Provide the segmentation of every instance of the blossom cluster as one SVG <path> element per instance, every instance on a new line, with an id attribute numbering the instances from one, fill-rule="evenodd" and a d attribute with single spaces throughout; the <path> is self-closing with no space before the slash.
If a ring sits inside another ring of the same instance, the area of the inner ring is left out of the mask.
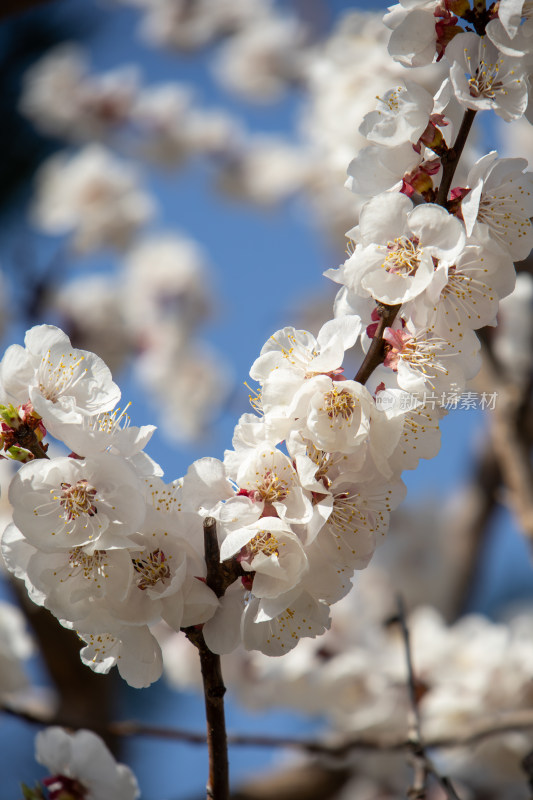
<path id="1" fill-rule="evenodd" d="M 34 65 L 27 74 L 20 109 L 44 132 L 80 145 L 78 152 L 58 155 L 47 161 L 38 179 L 32 222 L 46 234 L 70 234 L 76 254 L 104 246 L 130 247 L 141 228 L 153 221 L 156 205 L 139 172 L 113 153 L 133 152 L 166 168 L 178 169 L 193 158 L 208 158 L 219 189 L 263 207 L 303 191 L 314 215 L 330 233 L 342 232 L 354 222 L 367 195 L 347 196 L 341 185 L 347 161 L 364 139 L 357 131 L 358 120 L 372 98 L 403 78 L 403 64 L 384 59 L 386 31 L 376 15 L 351 12 L 323 39 L 309 42 L 302 24 L 265 0 L 228 5 L 208 0 L 198 4 L 135 2 L 146 15 L 143 29 L 152 43 L 191 51 L 223 36 L 213 77 L 254 102 L 277 96 L 284 85 L 296 81 L 303 97 L 297 142 L 246 131 L 243 120 L 219 108 L 202 108 L 191 85 L 177 81 L 146 85 L 137 69 L 121 68 L 94 74 L 80 45 L 63 44 Z M 181 441 L 199 437 L 206 423 L 215 419 L 232 383 L 226 364 L 196 336 L 204 313 L 183 315 L 183 307 L 196 308 L 197 288 L 206 272 L 200 266 L 194 278 L 181 239 L 166 252 L 175 259 L 176 281 L 156 294 L 159 311 L 175 306 L 180 322 L 170 333 L 177 343 L 170 345 L 168 326 L 157 325 L 148 337 L 141 313 L 129 313 L 131 300 L 151 291 L 145 272 L 132 275 L 130 256 L 121 261 L 116 275 L 84 276 L 60 287 L 52 286 L 46 294 L 47 311 L 85 348 L 98 352 L 114 370 L 131 358 L 141 385 L 157 395 L 158 424 L 166 425 L 166 434 Z M 433 94 L 443 81 L 446 58 L 412 69 L 413 78 Z M 151 237 L 136 248 L 145 256 L 151 278 L 153 258 L 161 237 Z M 456 125 L 460 104 L 448 105 L 447 114 Z M 120 287 L 133 283 L 133 296 L 126 297 Z M 528 30 L 527 9 L 521 31 Z"/>
<path id="2" fill-rule="evenodd" d="M 393 739 L 400 741 L 407 739 L 409 710 L 404 644 L 398 626 L 381 626 L 361 610 L 371 597 L 346 598 L 339 606 L 333 625 L 320 642 L 307 641 L 285 659 L 273 660 L 256 653 L 247 654 L 225 670 L 244 705 L 257 710 L 276 706 L 295 709 L 308 714 L 325 716 L 329 724 L 329 733 L 342 738 Z M 436 610 L 427 606 L 416 609 L 408 618 L 413 660 L 420 695 L 418 707 L 426 741 L 460 739 L 463 734 L 484 720 L 530 708 L 533 701 L 529 666 L 532 655 L 531 633 L 533 618 L 531 612 L 517 614 L 506 624 L 496 624 L 479 615 L 469 615 L 448 627 Z M 530 748 L 528 734 L 515 732 L 478 743 L 474 751 L 468 745 L 438 752 L 438 763 L 443 772 L 465 787 L 460 796 L 477 796 L 516 798 L 523 797 L 523 779 L 519 764 Z M 405 776 L 402 762 L 395 763 L 388 754 L 372 760 L 354 753 L 350 762 L 355 775 L 376 781 L 376 794 L 386 786 L 399 798 L 405 790 Z M 375 573 L 379 589 L 384 588 Z"/>
<path id="3" fill-rule="evenodd" d="M 494 622 L 479 614 L 468 614 L 451 625 L 443 620 L 455 617 L 464 574 L 461 568 L 466 531 L 464 521 L 467 487 L 461 486 L 457 495 L 443 502 L 436 492 L 423 503 L 407 503 L 392 515 L 390 538 L 359 576 L 351 592 L 335 606 L 331 627 L 321 638 L 307 639 L 280 660 L 239 649 L 221 659 L 227 687 L 244 707 L 258 712 L 275 708 L 294 709 L 320 725 L 316 735 L 327 751 L 338 742 L 343 750 L 343 766 L 352 774 L 342 796 L 356 800 L 399 800 L 405 796 L 406 772 L 403 757 L 392 758 L 390 753 L 343 749 L 352 741 L 406 741 L 409 729 L 410 711 L 405 643 L 398 622 L 398 591 L 409 611 L 406 616 L 423 735 L 427 746 L 435 740 L 457 740 L 457 747 L 432 750 L 432 758 L 441 772 L 451 778 L 459 796 L 518 799 L 524 797 L 524 777 L 519 763 L 530 749 L 528 734 L 517 731 L 479 741 L 475 747 L 460 743 L 469 730 L 480 730 L 498 720 L 511 720 L 521 713 L 529 715 L 533 702 L 530 679 L 532 603 L 508 607 L 502 621 Z M 163 651 L 166 678 L 176 690 L 202 690 L 195 657 L 187 643 L 163 625 L 157 632 Z"/>
<path id="4" fill-rule="evenodd" d="M 386 55 L 386 31 L 377 13 L 352 11 L 341 19 L 330 34 L 309 44 L 301 21 L 285 15 L 271 3 L 264 3 L 264 13 L 249 13 L 244 26 L 228 24 L 227 12 L 232 12 L 234 22 L 239 16 L 216 1 L 184 7 L 173 20 L 165 19 L 164 31 L 175 41 L 178 35 L 188 42 L 185 50 L 200 46 L 205 40 L 194 35 L 200 28 L 214 35 L 217 21 L 224 19 L 224 39 L 213 69 L 213 78 L 225 88 L 245 95 L 247 101 L 264 103 L 274 99 L 295 78 L 303 99 L 301 115 L 289 140 L 279 134 L 250 131 L 244 120 L 226 109 L 201 105 L 194 86 L 181 80 L 147 85 L 138 70 L 121 68 L 99 73 L 91 72 L 86 53 L 77 43 L 58 45 L 26 72 L 20 109 L 41 131 L 80 146 L 78 157 L 49 160 L 55 181 L 38 181 L 38 206 L 46 211 L 36 216 L 40 227 L 49 231 L 47 208 L 57 202 L 56 186 L 70 192 L 76 173 L 81 190 L 92 141 L 131 153 L 132 145 L 141 159 L 176 171 L 194 158 L 207 158 L 216 177 L 217 188 L 262 208 L 303 192 L 313 213 L 329 231 L 343 233 L 352 222 L 359 204 L 341 189 L 347 160 L 362 143 L 356 127 L 372 99 L 401 77 L 404 68 Z M 416 69 L 416 79 L 432 92 L 442 81 L 444 69 L 438 64 Z M 126 168 L 120 164 L 99 173 L 104 184 Z M 130 207 L 133 213 L 140 190 L 132 175 Z M 105 204 L 106 192 L 91 193 L 94 206 Z M 153 15 L 164 14 L 165 3 L 152 6 Z M 102 215 L 108 231 L 111 224 L 109 211 Z M 63 182 L 58 178 L 63 169 L 67 174 Z M 134 219 L 126 220 L 133 231 Z M 154 44 L 169 44 L 159 39 Z"/>
<path id="5" fill-rule="evenodd" d="M 497 50 L 483 32 L 491 26 L 476 7 L 460 13 L 482 33 L 462 32 L 457 14 L 433 1 L 395 6 L 386 19 L 392 28 L 391 53 L 408 66 L 446 57 L 449 70 L 435 97 L 411 80 L 387 92 L 375 110 L 364 117 L 360 130 L 369 145 L 350 163 L 348 187 L 365 197 L 357 225 L 349 231 L 350 251 L 344 265 L 325 273 L 340 285 L 333 317 L 315 335 L 288 326 L 272 334 L 249 372 L 258 387 L 250 398 L 255 412 L 242 415 L 223 461 L 208 457 L 193 463 L 184 477 L 164 484 L 160 467 L 143 452 L 154 428 L 133 428 L 117 407 L 121 395 L 105 363 L 93 353 L 74 348 L 65 333 L 51 325 L 36 326 L 26 334 L 25 347 L 11 345 L 0 363 L 2 442 L 6 454 L 24 463 L 9 487 L 14 519 L 2 536 L 2 551 L 9 569 L 25 581 L 30 597 L 77 631 L 84 642 L 81 659 L 95 670 L 106 673 L 114 664 L 133 686 L 145 686 L 161 675 L 161 652 L 150 626 L 163 619 L 175 631 L 201 625 L 206 645 L 215 653 L 229 653 L 240 643 L 269 655 L 283 655 L 304 638 L 314 638 L 330 626 L 330 606 L 348 594 L 355 571 L 365 568 L 388 529 L 390 514 L 405 496 L 402 472 L 437 454 L 442 409 L 423 398 L 433 393 L 462 392 L 480 365 L 477 329 L 495 322 L 499 300 L 511 292 L 515 278 L 513 261 L 526 257 L 533 244 L 531 179 L 523 159 L 500 159 L 495 151 L 479 159 L 460 186 L 451 187 L 455 165 L 475 113 L 490 107 L 507 120 L 524 115 L 528 88 L 524 58 Z M 207 583 L 201 522 L 214 518 L 220 542 L 220 560 L 237 564 L 240 575 L 219 598 Z M 345 355 L 358 343 L 366 354 L 354 379 L 348 376 Z M 68 447 L 71 456 L 48 457 L 45 437 L 49 433 Z M 453 129 L 458 105 L 465 112 L 458 133 Z M 397 402 L 383 402 L 384 392 Z"/>
<path id="6" fill-rule="evenodd" d="M 58 154 L 45 163 L 38 176 L 38 188 L 32 212 L 35 225 L 50 234 L 71 235 L 73 247 L 82 252 L 111 246 L 120 252 L 120 267 L 116 273 L 77 277 L 57 289 L 50 303 L 68 328 L 76 331 L 83 344 L 96 350 L 117 370 L 132 357 L 139 383 L 155 396 L 168 435 L 179 441 L 194 439 L 214 417 L 227 396 L 231 382 L 230 374 L 222 356 L 216 354 L 201 341 L 198 330 L 212 313 L 211 268 L 201 247 L 190 238 L 176 232 L 138 235 L 155 212 L 155 203 L 143 186 L 139 172 L 129 162 L 121 160 L 100 144 L 91 144 L 75 155 Z"/>

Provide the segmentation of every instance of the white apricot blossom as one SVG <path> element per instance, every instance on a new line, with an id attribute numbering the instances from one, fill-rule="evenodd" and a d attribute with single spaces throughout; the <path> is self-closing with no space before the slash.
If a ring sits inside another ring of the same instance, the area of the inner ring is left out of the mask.
<path id="1" fill-rule="evenodd" d="M 43 424 L 52 434 L 61 438 L 64 424 L 70 422 L 80 422 L 84 416 L 110 411 L 120 398 L 120 390 L 113 381 L 110 371 L 103 361 L 94 353 L 73 348 L 69 338 L 63 331 L 53 325 L 38 325 L 29 330 L 25 337 L 25 346 L 11 345 L 6 351 L 0 363 L 0 395 L 5 403 L 20 405 L 30 401 L 34 409 L 43 419 Z"/>
<path id="2" fill-rule="evenodd" d="M 92 251 L 104 246 L 122 248 L 128 245 L 136 231 L 152 217 L 155 209 L 153 200 L 141 187 L 137 171 L 129 164 L 120 161 L 101 145 L 91 144 L 71 157 L 61 154 L 51 157 L 41 168 L 37 176 L 37 194 L 33 209 L 33 219 L 39 229 L 53 235 L 73 234 L 75 247 L 82 252 Z"/>
<path id="3" fill-rule="evenodd" d="M 388 46 L 389 53 L 393 58 L 406 66 L 417 67 L 429 64 L 434 60 L 437 47 L 436 12 L 441 0 L 402 0 L 397 4 L 390 7 L 382 20 L 392 31 Z"/>
<path id="4" fill-rule="evenodd" d="M 533 176 L 531 172 L 524 173 L 528 165 L 526 159 L 499 159 L 496 151 L 492 151 L 477 161 L 468 174 L 467 185 L 470 190 L 461 203 L 461 210 L 468 236 L 488 244 L 494 240 L 517 261 L 527 258 L 533 246 L 533 226 L 530 219 L 533 215 Z"/>
<path id="5" fill-rule="evenodd" d="M 245 572 L 253 573 L 250 589 L 255 597 L 274 598 L 294 588 L 299 582 L 307 567 L 307 561 L 304 549 L 298 537 L 284 521 L 276 517 L 264 517 L 247 526 L 228 532 L 221 545 L 220 553 L 221 561 L 236 555 Z"/>
<path id="6" fill-rule="evenodd" d="M 9 497 L 13 507 L 13 521 L 32 545 L 46 552 L 83 547 L 89 555 L 99 550 L 136 547 L 129 537 L 142 523 L 146 514 L 141 482 L 132 466 L 123 458 L 108 453 L 81 460 L 65 457 L 35 460 L 23 465 L 10 484 Z"/>
<path id="7" fill-rule="evenodd" d="M 141 796 L 136 778 L 130 768 L 122 764 L 117 764 L 101 738 L 91 731 L 81 730 L 71 733 L 59 727 L 49 727 L 36 735 L 36 760 L 50 771 L 51 776 L 41 781 L 52 797 L 67 797 L 78 800 L 135 800 Z"/>
<path id="8" fill-rule="evenodd" d="M 9 524 L 1 536 L 2 555 L 9 570 L 25 582 L 28 593 L 33 602 L 48 608 L 56 617 L 79 625 L 99 608 L 104 616 L 111 601 L 123 601 L 133 579 L 133 567 L 131 555 L 127 549 L 99 550 L 89 553 L 80 546 L 48 552 L 41 550 L 27 540 L 14 524 Z"/>
<path id="9" fill-rule="evenodd" d="M 249 601 L 242 616 L 241 633 L 244 646 L 247 650 L 258 650 L 270 656 L 279 656 L 293 649 L 304 636 L 313 638 L 323 633 L 330 625 L 329 607 L 325 602 L 315 599 L 309 592 L 294 590 L 273 600 L 253 598 Z"/>
<path id="10" fill-rule="evenodd" d="M 355 482 L 350 475 L 341 474 L 331 482 L 328 489 L 333 501 L 331 513 L 315 541 L 317 546 L 328 560 L 345 570 L 363 569 L 367 566 L 376 548 L 388 530 L 390 513 L 404 499 L 406 491 L 403 483 L 398 480 L 392 482 L 381 479 Z"/>
<path id="11" fill-rule="evenodd" d="M 126 458 L 130 458 L 141 452 L 149 441 L 156 428 L 152 425 L 138 427 L 130 425 L 130 419 L 125 409 L 118 408 L 112 411 L 104 412 L 94 415 L 80 415 L 74 423 L 66 424 L 61 427 L 61 439 L 77 456 L 90 456 L 105 452 L 120 455 Z"/>
<path id="12" fill-rule="evenodd" d="M 392 149 L 408 141 L 415 145 L 427 127 L 434 103 L 434 98 L 425 88 L 411 81 L 406 80 L 404 84 L 391 89 L 378 99 L 378 105 L 376 110 L 365 115 L 358 131 L 370 141 Z"/>
<path id="13" fill-rule="evenodd" d="M 279 449 L 266 445 L 259 444 L 256 448 L 233 451 L 226 451 L 224 461 L 228 476 L 235 481 L 241 493 L 245 493 L 261 511 L 272 513 L 272 511 L 288 522 L 307 522 L 312 516 L 312 507 L 310 498 L 301 486 L 297 473 L 288 457 Z"/>
<path id="14" fill-rule="evenodd" d="M 144 523 L 132 537 L 139 549 L 129 552 L 133 569 L 133 577 L 128 587 L 128 592 L 121 597 L 111 598 L 107 606 L 112 616 L 121 622 L 134 625 L 153 623 L 161 618 L 177 632 L 182 627 L 185 607 L 188 595 L 193 592 L 189 599 L 195 606 L 194 624 L 199 624 L 207 620 L 213 613 L 218 604 L 217 598 L 205 583 L 205 564 L 188 540 L 189 527 L 201 526 L 199 520 L 191 515 L 180 515 L 176 517 L 171 513 L 149 507 Z"/>
<path id="15" fill-rule="evenodd" d="M 467 379 L 473 376 L 479 369 L 481 364 L 479 355 L 480 343 L 473 331 L 466 329 L 463 336 L 460 340 L 453 342 L 423 332 L 413 333 L 409 329 L 387 328 L 383 337 L 389 346 L 384 363 L 385 367 L 389 367 L 397 373 L 398 386 L 408 392 L 418 394 L 446 391 L 451 386 L 455 386 L 457 391 L 461 391 L 465 388 Z"/>
<path id="16" fill-rule="evenodd" d="M 133 688 L 146 688 L 161 677 L 163 667 L 161 648 L 147 625 L 126 625 L 114 627 L 113 632 L 88 633 L 83 631 L 78 631 L 79 638 L 86 643 L 80 652 L 81 661 L 93 671 L 99 674 L 107 674 L 115 665 L 124 680 Z"/>
<path id="17" fill-rule="evenodd" d="M 507 122 L 522 117 L 528 104 L 528 82 L 526 65 L 518 59 L 504 55 L 491 41 L 472 32 L 458 34 L 447 47 L 446 54 L 451 63 L 450 78 L 457 99 L 464 108 L 475 110 L 492 110 Z"/>
<path id="18" fill-rule="evenodd" d="M 326 374 L 309 379 L 295 398 L 292 410 L 292 417 L 295 423 L 294 428 L 300 430 L 304 437 L 310 439 L 318 449 L 330 452 L 342 452 L 351 453 L 364 444 L 371 436 L 371 423 L 374 412 L 374 405 L 368 390 L 355 380 L 334 380 Z"/>
<path id="19" fill-rule="evenodd" d="M 437 455 L 440 448 L 441 439 L 439 422 L 447 413 L 441 402 L 442 398 L 436 399 L 432 392 L 428 399 L 419 398 L 408 392 L 395 388 L 388 387 L 376 393 L 376 404 L 383 409 L 388 416 L 396 416 L 401 419 L 402 427 L 397 445 L 389 459 L 390 466 L 394 474 L 399 474 L 404 470 L 416 469 L 420 458 L 430 459 Z"/>
<path id="20" fill-rule="evenodd" d="M 495 325 L 499 300 L 507 296 L 513 289 L 516 275 L 513 263 L 502 251 L 479 246 L 467 245 L 453 265 L 439 264 L 435 272 L 435 278 L 426 291 L 415 300 L 404 305 L 402 314 L 417 330 L 426 330 L 435 336 L 447 341 L 456 341 L 462 338 L 467 330 L 475 330 L 486 325 Z"/>
<path id="21" fill-rule="evenodd" d="M 420 295 L 433 282 L 436 263 L 453 264 L 465 245 L 465 234 L 460 222 L 439 205 L 427 203 L 414 207 L 411 200 L 402 194 L 386 193 L 374 197 L 363 206 L 359 226 L 347 234 L 356 242 L 355 250 L 345 263 L 337 270 L 329 270 L 324 274 L 357 294 L 370 294 L 375 300 L 391 305 L 404 303 Z"/>
<path id="22" fill-rule="evenodd" d="M 533 3 L 529 0 L 500 0 L 498 7 L 498 14 L 496 18 L 490 20 L 486 28 L 486 34 L 499 50 L 506 55 L 518 57 L 533 53 Z"/>
<path id="23" fill-rule="evenodd" d="M 274 333 L 263 346 L 259 357 L 253 364 L 250 370 L 250 376 L 262 385 L 271 377 L 275 378 L 274 370 L 289 370 L 295 374 L 301 383 L 305 378 L 321 373 L 330 373 L 341 369 L 345 351 L 354 345 L 360 332 L 361 322 L 356 316 L 330 320 L 323 325 L 316 338 L 309 332 L 288 327 Z"/>
<path id="24" fill-rule="evenodd" d="M 350 163 L 347 170 L 348 176 L 345 186 L 353 192 L 370 197 L 377 193 L 401 189 L 403 176 L 409 174 L 423 162 L 423 155 L 414 148 L 411 142 L 407 141 L 397 145 L 388 147 L 380 144 L 372 144 L 361 149 L 356 156 Z"/>

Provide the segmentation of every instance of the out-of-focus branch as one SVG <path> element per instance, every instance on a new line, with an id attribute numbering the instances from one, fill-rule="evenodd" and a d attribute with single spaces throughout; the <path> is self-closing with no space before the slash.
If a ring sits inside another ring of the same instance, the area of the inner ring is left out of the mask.
<path id="1" fill-rule="evenodd" d="M 452 591 L 456 599 L 449 622 L 457 618 L 467 607 L 475 579 L 479 557 L 492 515 L 502 501 L 508 504 L 526 535 L 533 537 L 533 471 L 530 459 L 533 436 L 532 377 L 514 385 L 504 378 L 504 366 L 497 361 L 491 346 L 491 338 L 486 328 L 477 332 L 482 342 L 483 365 L 472 385 L 479 394 L 496 395 L 495 409 L 486 414 L 487 431 L 477 457 L 461 508 L 452 526 L 456 556 L 455 572 L 459 579 Z"/>
<path id="2" fill-rule="evenodd" d="M 82 663 L 79 656 L 80 642 L 74 631 L 63 628 L 49 611 L 33 604 L 28 598 L 26 590 L 20 581 L 14 579 L 12 583 L 22 609 L 37 641 L 41 655 L 57 693 L 58 700 L 57 719 L 63 720 L 62 725 L 66 727 L 98 729 L 112 751 L 117 754 L 117 740 L 108 723 L 113 715 L 113 700 L 116 695 L 116 678 L 111 675 L 104 676 L 93 672 Z M 44 723 L 42 719 L 36 718 L 32 721 Z M 46 725 L 54 723 L 46 721 Z"/>
<path id="3" fill-rule="evenodd" d="M 49 4 L 53 0 L 1 0 L 0 5 L 0 22 L 9 17 L 20 14 L 34 7 Z"/>
<path id="4" fill-rule="evenodd" d="M 275 772 L 257 776 L 243 784 L 231 795 L 232 800 L 295 800 L 334 800 L 345 785 L 353 776 L 353 769 L 341 768 L 337 769 L 331 768 L 320 763 L 311 761 L 301 764 L 288 766 Z"/>
<path id="5" fill-rule="evenodd" d="M 282 747 L 292 748 L 312 754 L 343 758 L 351 751 L 396 752 L 409 749 L 410 741 L 403 738 L 356 736 L 342 736 L 336 741 L 324 741 L 291 737 L 244 734 L 231 734 L 227 736 L 229 745 L 273 748 Z M 100 725 L 76 723 L 66 713 L 49 716 L 39 715 L 4 704 L 0 706 L 0 711 L 33 724 L 77 728 L 86 727 L 100 734 L 109 733 L 114 736 L 158 738 L 204 746 L 207 740 L 204 734 L 171 727 L 145 725 L 134 720 L 118 721 Z M 451 736 L 431 737 L 424 741 L 427 749 L 450 749 L 469 746 L 496 736 L 533 730 L 533 708 L 486 715 L 468 724 L 462 722 L 461 731 Z"/>
<path id="6" fill-rule="evenodd" d="M 485 357 L 483 370 L 486 383 L 490 386 L 490 391 L 496 394 L 496 402 L 489 419 L 489 428 L 492 445 L 502 474 L 502 479 L 506 490 L 506 501 L 516 517 L 519 525 L 526 536 L 533 541 L 533 467 L 531 463 L 530 452 L 531 442 L 524 425 L 525 406 L 529 406 L 531 387 L 528 383 L 522 387 L 502 380 L 500 371 L 488 347 L 484 344 L 482 349 Z"/>
<path id="7" fill-rule="evenodd" d="M 413 664 L 409 629 L 407 623 L 404 605 L 402 597 L 398 596 L 397 602 L 398 608 L 398 616 L 397 620 L 400 626 L 404 645 L 407 670 L 407 680 L 410 704 L 408 726 L 409 724 L 408 738 L 414 772 L 412 785 L 407 793 L 408 800 L 426 800 L 427 794 L 427 781 L 429 774 L 433 775 L 450 800 L 460 800 L 450 780 L 440 774 L 427 754 L 425 745 L 423 741 L 419 708 L 417 684 Z"/>
<path id="8" fill-rule="evenodd" d="M 533 540 L 533 472 L 527 440 L 522 436 L 518 428 L 518 414 L 522 399 L 513 386 L 505 387 L 500 384 L 498 391 L 498 402 L 491 417 L 490 431 L 494 449 L 499 459 L 505 485 L 508 492 L 508 503 L 514 513 L 523 532 L 527 537 Z"/>
<path id="9" fill-rule="evenodd" d="M 454 564 L 452 590 L 453 597 L 448 614 L 448 622 L 452 622 L 459 618 L 467 609 L 476 580 L 481 553 L 486 537 L 491 519 L 498 506 L 498 493 L 501 482 L 501 472 L 490 437 L 487 437 L 477 455 L 467 484 L 461 492 L 461 504 L 453 516 L 450 532 Z"/>
<path id="10" fill-rule="evenodd" d="M 417 687 L 413 668 L 409 629 L 407 625 L 403 598 L 399 595 L 397 599 L 398 613 L 397 621 L 401 629 L 404 646 L 407 671 L 407 685 L 409 696 L 408 729 L 408 738 L 411 745 L 411 760 L 413 767 L 413 782 L 407 793 L 408 800 L 426 800 L 426 784 L 429 771 L 424 748 L 422 741 L 420 716 L 419 712 Z"/>

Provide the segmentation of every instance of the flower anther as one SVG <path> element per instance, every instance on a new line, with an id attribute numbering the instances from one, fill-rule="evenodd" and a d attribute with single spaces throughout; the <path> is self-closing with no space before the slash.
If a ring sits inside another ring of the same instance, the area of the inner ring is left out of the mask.
<path id="1" fill-rule="evenodd" d="M 330 419 L 336 419 L 340 418 L 345 421 L 351 421 L 356 405 L 356 398 L 348 391 L 343 389 L 339 391 L 335 386 L 331 391 L 327 392 L 324 396 L 324 410 Z"/>
<path id="2" fill-rule="evenodd" d="M 256 554 L 261 553 L 269 557 L 273 555 L 279 556 L 279 540 L 269 531 L 263 530 L 258 533 L 246 546 L 241 556 L 247 560 L 253 558 Z"/>
<path id="3" fill-rule="evenodd" d="M 93 501 L 96 501 L 97 490 L 89 485 L 88 481 L 84 479 L 80 479 L 76 484 L 72 485 L 66 482 L 61 483 L 62 494 L 54 497 L 64 509 L 63 518 L 67 521 L 77 520 L 83 513 L 91 517 L 97 514 L 98 509 Z"/>
<path id="4" fill-rule="evenodd" d="M 479 66 L 473 73 L 468 81 L 471 96 L 476 98 L 483 96 L 490 99 L 494 99 L 496 92 L 503 88 L 502 81 L 498 79 L 498 75 L 503 64 L 503 57 L 499 56 L 495 62 L 490 63 L 481 58 Z M 465 56 L 470 66 L 472 59 L 465 48 Z"/>
<path id="5" fill-rule="evenodd" d="M 342 538 L 344 534 L 356 532 L 358 526 L 365 526 L 367 522 L 366 517 L 358 506 L 361 500 L 360 494 L 343 491 L 334 495 L 333 500 L 333 508 L 331 514 L 328 519 L 327 526 L 336 538 Z"/>
<path id="6" fill-rule="evenodd" d="M 157 548 L 144 558 L 133 559 L 133 566 L 135 570 L 139 575 L 137 582 L 137 587 L 143 591 L 150 587 L 154 586 L 160 582 L 164 584 L 166 581 L 171 579 L 171 573 L 168 559 L 163 550 Z"/>
<path id="7" fill-rule="evenodd" d="M 414 371 L 422 374 L 431 387 L 438 371 L 448 375 L 448 371 L 440 361 L 445 354 L 442 351 L 446 344 L 445 340 L 435 337 L 431 339 L 422 339 L 414 336 L 403 330 L 394 330 L 387 327 L 383 336 L 391 348 L 387 353 L 384 364 L 397 372 L 400 361 Z"/>
<path id="8" fill-rule="evenodd" d="M 286 499 L 291 490 L 288 483 L 279 476 L 274 469 L 267 469 L 258 480 L 254 493 L 254 499 L 268 503 L 280 502 Z"/>
<path id="9" fill-rule="evenodd" d="M 387 246 L 388 252 L 382 265 L 387 272 L 399 275 L 405 277 L 416 274 L 420 261 L 421 256 L 423 251 L 419 247 L 419 242 L 417 238 L 410 238 L 403 236 L 399 236 L 393 241 L 388 241 Z"/>
<path id="10" fill-rule="evenodd" d="M 97 550 L 90 554 L 84 551 L 82 547 L 75 547 L 70 551 L 68 559 L 71 571 L 68 577 L 72 577 L 81 572 L 86 579 L 90 579 L 98 582 L 102 577 L 107 578 L 108 576 L 106 569 L 109 567 L 106 559 L 107 554 L 105 550 Z"/>
<path id="11" fill-rule="evenodd" d="M 61 354 L 59 361 L 52 357 L 49 349 L 42 360 L 38 370 L 38 382 L 40 393 L 48 400 L 54 403 L 68 390 L 73 388 L 78 381 L 85 376 L 88 371 L 82 364 L 86 357 L 72 352 Z"/>

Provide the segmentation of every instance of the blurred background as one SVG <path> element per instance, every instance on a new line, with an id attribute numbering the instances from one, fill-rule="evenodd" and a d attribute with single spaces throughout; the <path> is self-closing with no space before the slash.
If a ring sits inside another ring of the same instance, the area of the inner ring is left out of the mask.
<path id="1" fill-rule="evenodd" d="M 112 369 L 133 425 L 158 425 L 148 450 L 170 481 L 184 474 L 192 460 L 207 455 L 222 458 L 239 415 L 249 409 L 247 374 L 267 337 L 286 324 L 316 332 L 331 315 L 335 288 L 321 272 L 344 261 L 345 232 L 356 224 L 361 200 L 343 187 L 347 166 L 365 140 L 356 132 L 363 116 L 405 73 L 387 56 L 381 4 L 325 0 L 52 0 L 15 13 L 0 10 L 0 300 L 3 346 L 22 341 L 26 329 L 42 321 L 62 326 L 76 346 L 97 352 Z M 383 623 L 394 611 L 394 593 L 400 589 L 406 601 L 425 687 L 428 730 L 451 735 L 478 714 L 533 707 L 533 575 L 530 562 L 530 488 L 532 304 L 531 264 L 523 262 L 517 292 L 503 304 L 500 328 L 482 333 L 487 363 L 471 392 L 497 392 L 506 401 L 492 417 L 477 401 L 451 411 L 443 423 L 440 455 L 405 476 L 409 497 L 393 519 L 389 539 L 338 610 L 325 641 L 306 640 L 284 661 L 237 653 L 227 660 L 229 731 L 312 736 L 405 729 L 404 669 L 398 637 Z M 93 726 L 122 718 L 203 731 L 203 701 L 197 693 L 196 655 L 188 643 L 161 629 L 167 675 L 149 690 L 133 691 L 114 676 L 95 676 L 79 664 L 77 638 L 26 604 L 22 616 L 3 604 L 0 631 L 5 657 L 3 697 L 24 697 L 33 709 L 56 707 Z M 404 759 L 355 757 L 334 765 L 290 757 L 279 748 L 235 747 L 231 750 L 232 781 L 241 798 L 293 797 L 374 800 L 401 797 L 407 782 Z M 207 757 L 202 747 L 147 738 L 108 740 L 118 756 L 136 771 L 144 800 L 194 800 L 204 793 Z M 473 755 L 456 752 L 442 764 L 460 780 L 464 798 L 528 797 L 527 780 L 519 761 L 533 746 L 525 734 Z M 34 726 L 5 714 L 0 717 L 3 771 L 0 798 L 19 798 L 19 784 L 43 775 L 33 758 Z M 533 148 L 527 122 L 505 125 L 481 118 L 462 167 L 489 150 L 527 159 Z M 504 463 L 522 463 L 526 497 L 515 503 Z M 437 89 L 444 73 L 441 64 L 415 71 L 428 90 Z M 5 575 L 1 597 L 15 605 L 22 594 Z M 5 523 L 10 516 L 5 490 L 0 501 Z M 10 479 L 9 464 L 1 464 L 4 490 Z M 277 773 L 279 783 L 259 775 L 268 769 Z M 29 687 L 19 668 L 25 659 Z"/>

